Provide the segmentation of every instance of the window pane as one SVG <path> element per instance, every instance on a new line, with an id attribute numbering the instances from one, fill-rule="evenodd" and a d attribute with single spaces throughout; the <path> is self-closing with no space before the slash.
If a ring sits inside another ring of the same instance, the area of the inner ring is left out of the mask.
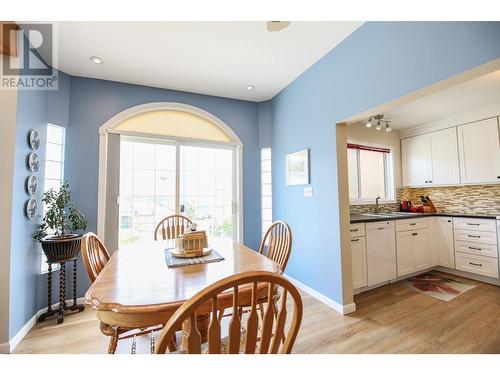
<path id="1" fill-rule="evenodd" d="M 47 142 L 62 144 L 63 140 L 64 128 L 57 126 L 52 125 L 48 125 L 47 128 Z"/>
<path id="2" fill-rule="evenodd" d="M 175 171 L 156 171 L 156 196 L 175 196 Z"/>
<path id="3" fill-rule="evenodd" d="M 262 173 L 261 182 L 263 184 L 271 184 L 272 182 L 272 177 L 271 172 L 264 172 Z"/>
<path id="4" fill-rule="evenodd" d="M 271 196 L 272 194 L 272 185 L 270 184 L 262 184 L 262 196 Z"/>
<path id="5" fill-rule="evenodd" d="M 262 199 L 262 208 L 272 208 L 272 198 L 270 197 L 263 196 Z"/>
<path id="6" fill-rule="evenodd" d="M 45 179 L 44 187 L 44 191 L 47 191 L 52 188 L 56 190 L 59 190 L 61 181 L 57 179 L 58 180 L 50 179 Z"/>
<path id="7" fill-rule="evenodd" d="M 262 160 L 261 163 L 262 172 L 269 171 L 271 171 L 271 160 Z"/>
<path id="8" fill-rule="evenodd" d="M 359 151 L 360 157 L 360 161 L 361 179 L 360 183 L 361 187 L 361 198 L 366 199 L 374 199 L 378 196 L 384 199 L 386 198 L 385 193 L 385 164 L 384 153 L 362 150 Z"/>
<path id="9" fill-rule="evenodd" d="M 167 145 L 156 145 L 156 169 L 161 170 L 166 170 L 175 171 L 176 165 L 176 153 L 175 146 Z"/>
<path id="10" fill-rule="evenodd" d="M 261 151 L 261 159 L 264 160 L 270 160 L 271 158 L 271 148 L 262 148 Z"/>
<path id="11" fill-rule="evenodd" d="M 133 196 L 154 196 L 155 180 L 154 182 L 155 170 L 133 170 Z"/>
<path id="12" fill-rule="evenodd" d="M 144 143 L 134 142 L 134 168 L 139 169 L 155 169 L 155 148 L 153 144 L 148 143 Z"/>
<path id="13" fill-rule="evenodd" d="M 62 164 L 60 162 L 46 161 L 45 168 L 45 177 L 49 179 L 54 179 L 61 180 L 61 168 Z"/>
<path id="14" fill-rule="evenodd" d="M 358 198 L 358 175 L 357 154 L 357 150 L 353 149 L 348 149 L 348 174 L 349 192 L 350 200 Z"/>
<path id="15" fill-rule="evenodd" d="M 46 150 L 46 159 L 49 160 L 58 161 L 62 161 L 62 145 L 51 143 L 47 143 Z"/>

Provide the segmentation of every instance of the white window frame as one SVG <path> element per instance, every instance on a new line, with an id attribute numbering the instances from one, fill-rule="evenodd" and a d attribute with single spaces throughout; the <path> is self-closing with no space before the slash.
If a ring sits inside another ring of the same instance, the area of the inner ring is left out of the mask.
<path id="1" fill-rule="evenodd" d="M 60 185 L 64 180 L 64 175 L 65 155 L 66 133 L 66 128 L 55 124 L 47 123 L 47 133 L 49 127 L 53 127 L 58 128 L 62 130 L 62 139 L 60 144 L 48 141 L 48 136 L 46 136 L 46 140 L 43 146 L 45 150 L 44 170 L 46 170 L 46 165 L 47 161 L 60 163 L 61 167 L 59 183 Z M 61 160 L 52 160 L 47 158 L 47 147 L 48 143 L 56 144 L 61 146 Z M 48 273 L 48 264 L 44 260 L 45 256 L 42 250 L 41 263 L 41 274 L 45 274 Z M 43 185 L 44 193 L 47 191 L 46 186 L 46 180 L 56 181 L 56 179 L 43 177 L 44 184 Z M 60 268 L 58 264 L 52 264 L 52 271 L 58 270 Z M 45 212 L 42 213 L 45 214 Z"/>
<path id="2" fill-rule="evenodd" d="M 383 203 L 387 204 L 392 203 L 396 203 L 396 191 L 395 180 L 394 151 L 394 147 L 386 145 L 377 144 L 353 140 L 348 139 L 347 143 L 356 144 L 362 146 L 378 148 L 382 148 L 390 150 L 390 154 L 386 154 L 385 177 L 386 194 L 389 198 L 380 199 L 379 203 Z M 371 199 L 355 198 L 349 198 L 351 205 L 375 205 L 375 198 Z M 359 156 L 357 160 L 358 166 L 358 194 L 360 187 L 359 181 L 360 179 Z"/>
<path id="3" fill-rule="evenodd" d="M 272 224 L 272 164 L 272 151 L 271 147 L 264 147 L 260 149 L 261 171 L 261 219 L 262 239 L 269 228 Z M 271 173 L 271 183 L 266 183 L 262 182 L 262 177 L 263 173 Z M 264 209 L 271 209 L 271 220 L 264 220 L 263 217 Z M 264 198 L 271 198 L 271 207 L 264 207 L 263 202 Z M 269 161 L 271 165 L 269 170 L 264 170 L 263 165 L 263 161 Z M 268 149 L 270 154 L 268 159 L 263 159 L 263 151 Z M 264 186 L 269 186 L 271 190 L 271 194 L 264 194 Z"/>

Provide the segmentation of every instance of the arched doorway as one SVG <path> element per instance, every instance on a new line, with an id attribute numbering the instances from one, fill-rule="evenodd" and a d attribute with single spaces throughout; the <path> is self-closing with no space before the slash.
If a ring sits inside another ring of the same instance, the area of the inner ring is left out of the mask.
<path id="1" fill-rule="evenodd" d="M 152 238 L 154 225 L 162 217 L 176 213 L 188 216 L 213 236 L 229 237 L 238 241 L 242 241 L 242 142 L 227 124 L 213 115 L 199 108 L 184 104 L 160 102 L 136 106 L 119 113 L 100 127 L 98 225 L 98 233 L 111 249 L 116 249 L 120 244 Z"/>

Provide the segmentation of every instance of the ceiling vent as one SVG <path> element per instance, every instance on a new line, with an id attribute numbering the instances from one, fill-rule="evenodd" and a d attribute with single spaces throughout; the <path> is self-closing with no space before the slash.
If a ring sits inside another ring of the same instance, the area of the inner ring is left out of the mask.
<path id="1" fill-rule="evenodd" d="M 267 24 L 267 30 L 270 32 L 276 32 L 280 31 L 285 28 L 289 26 L 291 22 L 289 21 L 268 21 Z"/>

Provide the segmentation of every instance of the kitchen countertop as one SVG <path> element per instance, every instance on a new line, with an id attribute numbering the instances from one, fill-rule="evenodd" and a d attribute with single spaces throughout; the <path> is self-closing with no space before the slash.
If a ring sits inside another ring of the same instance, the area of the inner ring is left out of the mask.
<path id="1" fill-rule="evenodd" d="M 448 212 L 426 213 L 398 212 L 392 212 L 386 213 L 382 212 L 378 214 L 371 213 L 363 214 L 350 214 L 350 223 L 360 223 L 373 222 L 393 220 L 400 220 L 416 218 L 438 216 L 446 216 L 472 218 L 493 219 L 500 218 L 500 213 L 468 213 Z"/>

